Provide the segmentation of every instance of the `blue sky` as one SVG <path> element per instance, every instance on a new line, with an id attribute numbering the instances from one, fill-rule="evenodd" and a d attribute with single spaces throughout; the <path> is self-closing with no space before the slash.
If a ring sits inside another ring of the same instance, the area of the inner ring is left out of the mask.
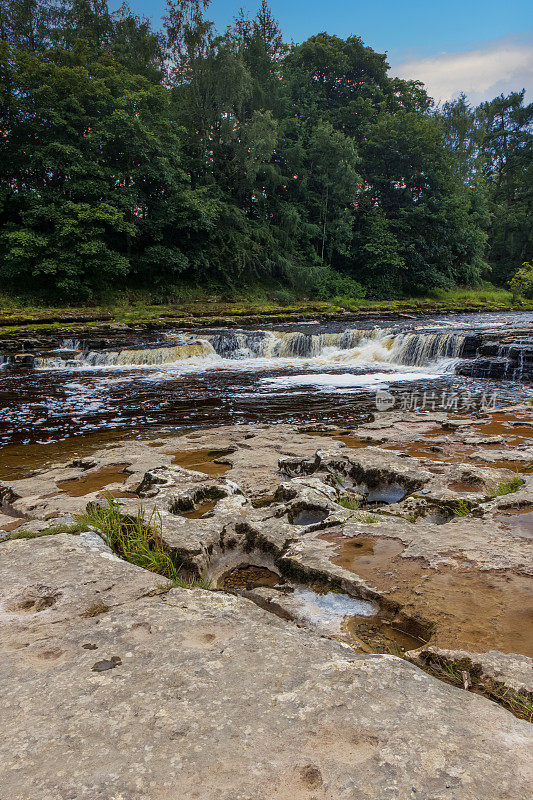
<path id="1" fill-rule="evenodd" d="M 387 51 L 394 72 L 404 77 L 415 77 L 425 81 L 431 93 L 438 99 L 446 99 L 464 88 L 475 103 L 503 91 L 527 87 L 529 94 L 533 88 L 533 4 L 524 0 L 460 0 L 355 0 L 351 2 L 340 0 L 271 0 L 270 5 L 281 26 L 287 40 L 301 41 L 314 33 L 324 30 L 345 37 L 351 34 L 360 35 L 366 43 L 381 52 Z M 227 25 L 241 4 L 253 17 L 260 0 L 213 0 L 208 13 L 221 30 Z M 164 0 L 130 0 L 131 7 L 151 18 L 157 26 L 164 9 Z"/>

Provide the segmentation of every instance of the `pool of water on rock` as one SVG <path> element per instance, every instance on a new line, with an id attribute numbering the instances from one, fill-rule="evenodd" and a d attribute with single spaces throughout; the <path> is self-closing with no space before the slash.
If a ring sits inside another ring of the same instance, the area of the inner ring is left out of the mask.
<path id="1" fill-rule="evenodd" d="M 497 516 L 497 520 L 501 522 L 512 534 L 529 539 L 533 539 L 533 507 L 523 507 L 525 508 L 505 509 Z"/>
<path id="2" fill-rule="evenodd" d="M 407 630 L 408 624 L 395 623 L 382 618 L 375 603 L 348 595 L 340 591 L 333 591 L 326 586 L 309 587 L 292 583 L 275 571 L 262 566 L 248 564 L 236 567 L 223 574 L 218 581 L 218 588 L 239 593 L 243 592 L 260 605 L 283 617 L 344 641 L 357 650 L 365 652 L 402 652 L 419 647 L 428 641 Z M 255 589 L 267 588 L 276 590 L 266 595 L 253 594 Z"/>

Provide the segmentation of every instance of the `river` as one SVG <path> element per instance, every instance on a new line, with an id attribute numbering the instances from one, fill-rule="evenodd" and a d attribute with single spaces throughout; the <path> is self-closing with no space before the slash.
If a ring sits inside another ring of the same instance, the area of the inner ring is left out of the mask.
<path id="1" fill-rule="evenodd" d="M 496 379 L 479 354 L 489 353 L 499 370 L 511 347 L 533 345 L 533 312 L 433 315 L 415 318 L 349 320 L 271 325 L 257 329 L 181 330 L 174 328 L 163 332 L 129 331 L 113 336 L 62 340 L 56 348 L 35 348 L 26 366 L 14 368 L 12 356 L 0 354 L 0 445 L 51 443 L 82 434 L 111 435 L 122 431 L 143 436 L 149 431 L 185 429 L 235 423 L 326 423 L 350 428 L 376 408 L 376 397 L 381 409 L 428 411 L 442 409 L 467 413 L 484 404 L 503 406 L 533 396 L 532 382 L 511 350 L 514 361 L 506 359 L 504 379 Z M 474 360 L 481 365 L 472 375 L 457 375 L 458 364 Z"/>

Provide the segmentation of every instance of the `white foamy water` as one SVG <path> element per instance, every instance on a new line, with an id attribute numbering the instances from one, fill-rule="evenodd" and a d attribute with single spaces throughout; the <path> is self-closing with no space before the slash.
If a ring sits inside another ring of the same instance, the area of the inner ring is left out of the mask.
<path id="1" fill-rule="evenodd" d="M 319 365 L 338 364 L 362 367 L 380 364 L 394 366 L 398 365 L 419 367 L 453 360 L 459 357 L 466 337 L 453 333 L 438 333 L 394 332 L 386 328 L 376 328 L 372 330 L 348 329 L 342 332 L 309 334 L 300 331 L 288 332 L 256 331 L 228 331 L 199 338 L 189 337 L 185 334 L 175 334 L 173 345 L 116 350 L 80 350 L 73 352 L 66 349 L 63 357 L 58 350 L 52 355 L 35 359 L 35 367 L 40 370 L 121 369 L 163 367 L 167 369 L 212 369 L 222 367 L 250 369 L 278 368 L 297 364 L 303 367 L 315 367 Z"/>
<path id="2" fill-rule="evenodd" d="M 418 381 L 422 379 L 435 379 L 435 373 L 423 372 L 415 369 L 411 372 L 401 372 L 393 371 L 364 374 L 340 373 L 311 373 L 260 379 L 261 383 L 282 388 L 293 386 L 315 386 L 324 389 L 343 389 L 362 388 L 370 386 L 386 386 L 392 382 Z"/>
<path id="3" fill-rule="evenodd" d="M 295 423 L 324 421 L 348 427 L 358 424 L 362 414 L 375 407 L 370 394 L 384 390 L 397 399 L 407 388 L 414 393 L 464 391 L 480 397 L 487 387 L 486 379 L 456 375 L 456 360 L 473 357 L 485 330 L 504 327 L 510 331 L 533 329 L 533 314 L 519 313 L 506 315 L 452 315 L 402 321 L 392 328 L 390 319 L 372 322 L 376 328 L 346 328 L 346 321 L 292 323 L 266 330 L 191 330 L 162 333 L 144 331 L 125 333 L 114 339 L 96 335 L 86 339 L 53 341 L 55 350 L 42 351 L 29 370 L 30 352 L 22 364 L 10 352 L 0 355 L 0 443 L 46 441 L 104 429 L 183 428 L 208 425 L 283 421 Z M 530 396 L 532 390 L 506 381 L 497 383 L 498 405 Z"/>

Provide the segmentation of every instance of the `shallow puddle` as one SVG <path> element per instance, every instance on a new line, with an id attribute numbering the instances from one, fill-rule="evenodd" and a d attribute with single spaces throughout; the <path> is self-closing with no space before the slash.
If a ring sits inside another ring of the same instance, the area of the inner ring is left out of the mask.
<path id="1" fill-rule="evenodd" d="M 444 463 L 442 465 L 456 463 L 471 464 L 475 466 L 496 469 L 507 469 L 514 472 L 533 473 L 533 461 L 501 459 L 492 461 L 478 459 L 474 457 L 481 450 L 507 450 L 507 445 L 503 443 L 484 445 L 477 447 L 461 445 L 452 445 L 446 444 L 437 451 L 433 451 L 429 445 L 418 442 L 415 443 L 391 444 L 383 444 L 379 446 L 417 458 Z M 446 471 L 444 467 L 440 473 L 437 468 L 430 465 L 424 464 L 425 469 L 435 474 L 442 474 Z"/>
<path id="2" fill-rule="evenodd" d="M 100 431 L 96 433 L 68 438 L 58 442 L 43 444 L 36 443 L 6 445 L 0 448 L 0 480 L 16 480 L 23 479 L 32 475 L 38 470 L 47 469 L 57 465 L 64 464 L 77 458 L 85 457 L 107 445 L 131 435 L 132 431 L 121 433 Z"/>
<path id="3" fill-rule="evenodd" d="M 435 445 L 427 444 L 423 442 L 410 442 L 406 443 L 382 444 L 381 447 L 403 453 L 413 457 L 435 461 L 441 461 L 449 463 L 461 463 L 467 461 L 469 456 L 478 451 L 473 447 L 455 445 L 457 446 L 443 444 L 438 450 L 434 450 Z"/>
<path id="4" fill-rule="evenodd" d="M 517 445 L 533 442 L 533 415 L 527 412 L 522 412 L 518 414 L 504 413 L 496 413 L 491 416 L 490 421 L 484 422 L 476 422 L 472 427 L 475 432 L 474 435 L 486 437 L 497 436 L 503 436 L 507 445 Z"/>
<path id="5" fill-rule="evenodd" d="M 218 588 L 228 591 L 249 591 L 260 588 L 269 588 L 277 590 L 272 593 L 270 601 L 265 598 L 251 597 L 258 605 L 285 619 L 289 619 L 318 631 L 325 635 L 340 636 L 343 632 L 345 624 L 354 617 L 360 619 L 372 617 L 377 613 L 377 607 L 371 602 L 333 591 L 317 586 L 313 589 L 305 586 L 287 584 L 284 578 L 275 572 L 264 567 L 253 565 L 243 565 L 230 570 L 218 580 Z"/>
<path id="6" fill-rule="evenodd" d="M 428 640 L 414 635 L 398 625 L 379 618 L 368 619 L 353 617 L 345 620 L 344 629 L 354 640 L 356 645 L 369 652 L 402 653 L 418 648 L 427 643 Z"/>
<path id="7" fill-rule="evenodd" d="M 240 591 L 263 587 L 268 587 L 272 588 L 284 584 L 284 579 L 278 574 L 265 567 L 253 565 L 243 565 L 235 568 L 224 574 L 218 581 L 218 588 L 226 590 Z"/>
<path id="8" fill-rule="evenodd" d="M 495 518 L 501 522 L 515 535 L 527 538 L 533 538 L 533 507 L 525 508 L 504 510 L 506 511 Z"/>
<path id="9" fill-rule="evenodd" d="M 292 524 L 299 526 L 308 526 L 322 523 L 328 515 L 327 512 L 318 510 L 305 509 L 298 512 L 291 520 Z"/>
<path id="10" fill-rule="evenodd" d="M 7 523 L 0 525 L 0 530 L 7 532 L 13 531 L 29 520 L 25 518 L 17 519 Z"/>
<path id="11" fill-rule="evenodd" d="M 449 483 L 448 488 L 452 491 L 461 494 L 476 494 L 482 492 L 484 488 L 482 484 L 477 482 L 473 483 L 470 483 L 466 481 L 457 480 Z"/>
<path id="12" fill-rule="evenodd" d="M 530 577 L 511 573 L 485 572 L 448 567 L 437 570 L 430 568 L 424 560 L 399 557 L 403 546 L 398 541 L 376 537 L 374 546 L 368 541 L 371 537 L 361 537 L 363 547 L 359 548 L 349 543 L 359 540 L 344 538 L 342 534 L 324 533 L 319 538 L 337 545 L 331 557 L 332 563 L 352 571 L 380 591 L 387 592 L 387 600 L 399 604 L 405 616 L 433 625 L 432 644 L 441 647 L 482 652 L 492 649 L 518 653 L 533 657 L 533 588 Z"/>
<path id="13" fill-rule="evenodd" d="M 365 498 L 366 505 L 385 505 L 397 503 L 404 499 L 407 494 L 406 488 L 398 484 L 389 484 L 369 489 L 366 487 L 355 487 L 357 491 L 361 491 Z"/>
<path id="14" fill-rule="evenodd" d="M 391 561 L 403 552 L 404 546 L 396 539 L 364 537 L 353 537 L 349 538 L 337 533 L 323 533 L 318 538 L 335 545 L 335 556 L 331 559 L 336 565 L 355 572 L 361 567 L 372 567 L 377 570 L 391 570 Z"/>
<path id="15" fill-rule="evenodd" d="M 119 499 L 138 498 L 136 492 L 124 490 L 103 490 L 102 493 L 106 497 L 110 497 L 114 499 Z"/>
<path id="16" fill-rule="evenodd" d="M 110 484 L 123 483 L 128 477 L 129 473 L 125 471 L 130 463 L 123 463 L 110 465 L 96 470 L 91 470 L 79 478 L 65 480 L 57 482 L 57 487 L 72 497 L 79 497 L 101 490 Z"/>
<path id="17" fill-rule="evenodd" d="M 491 461 L 474 461 L 472 462 L 478 466 L 496 469 L 506 469 L 518 473 L 533 473 L 533 462 L 529 461 L 514 461 L 501 459 L 503 460 Z"/>
<path id="18" fill-rule="evenodd" d="M 167 454 L 173 456 L 172 463 L 186 469 L 199 472 L 214 477 L 223 474 L 231 469 L 233 465 L 226 463 L 215 463 L 216 460 L 228 455 L 230 451 L 226 450 L 220 450 L 201 449 L 189 451 L 179 451 Z"/>
<path id="19" fill-rule="evenodd" d="M 200 518 L 206 514 L 214 508 L 218 500 L 206 500 L 196 506 L 193 510 L 182 512 L 178 515 L 191 519 L 196 519 Z"/>
<path id="20" fill-rule="evenodd" d="M 295 587 L 293 592 L 287 598 L 290 603 L 289 609 L 297 621 L 303 622 L 311 627 L 326 630 L 333 634 L 339 634 L 352 617 L 372 617 L 377 613 L 377 608 L 373 603 L 344 594 L 335 592 L 320 593 L 304 587 Z"/>

